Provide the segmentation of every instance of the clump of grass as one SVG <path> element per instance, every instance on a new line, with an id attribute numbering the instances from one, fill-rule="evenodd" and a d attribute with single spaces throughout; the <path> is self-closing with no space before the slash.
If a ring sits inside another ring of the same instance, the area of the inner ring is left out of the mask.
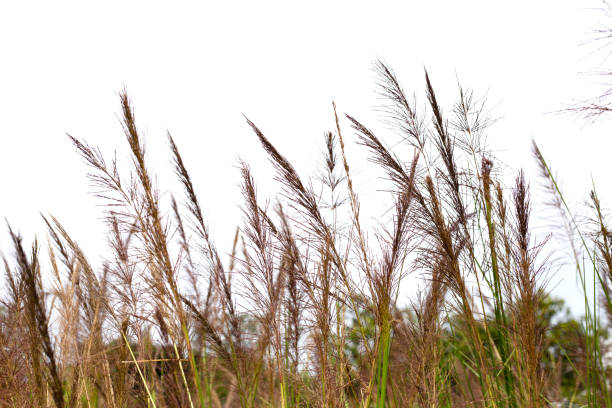
<path id="1" fill-rule="evenodd" d="M 516 168 L 514 186 L 505 187 L 501 166 L 484 143 L 491 121 L 472 93 L 459 88 L 458 99 L 448 118 L 438 100 L 431 78 L 425 73 L 425 109 L 417 108 L 416 98 L 408 98 L 394 72 L 382 62 L 375 63 L 386 121 L 405 144 L 393 151 L 378 133 L 350 115 L 339 115 L 335 105 L 330 130 L 324 133 L 322 169 L 318 178 L 304 178 L 253 121 L 245 119 L 276 171 L 280 192 L 272 201 L 259 198 L 255 176 L 247 163 L 241 163 L 243 220 L 226 261 L 217 249 L 185 161 L 171 135 L 168 140 L 176 175 L 183 188 L 184 199 L 173 198 L 169 209 L 164 208 L 130 100 L 124 90 L 120 96 L 123 129 L 131 159 L 130 169 L 120 169 L 116 159 L 108 161 L 99 149 L 70 135 L 70 141 L 92 170 L 88 176 L 106 209 L 107 240 L 111 255 L 98 270 L 58 220 L 47 215 L 49 263 L 41 262 L 37 240 L 28 255 L 19 236 L 9 228 L 15 257 L 4 259 L 7 285 L 0 311 L 0 393 L 5 397 L 0 406 L 193 407 L 545 407 L 562 400 L 595 406 L 611 406 L 604 340 L 608 328 L 599 315 L 612 316 L 610 233 L 605 213 L 594 190 L 591 196 L 595 227 L 588 233 L 577 225 L 540 150 L 534 149 L 545 180 L 570 235 L 582 239 L 573 249 L 587 312 L 584 321 L 567 330 L 552 321 L 546 284 L 551 279 L 548 241 L 532 237 L 530 187 L 522 171 Z M 354 140 L 369 152 L 372 164 L 382 172 L 391 209 L 375 229 L 366 227 L 346 145 Z M 593 288 L 588 286 L 586 259 L 593 271 Z"/>

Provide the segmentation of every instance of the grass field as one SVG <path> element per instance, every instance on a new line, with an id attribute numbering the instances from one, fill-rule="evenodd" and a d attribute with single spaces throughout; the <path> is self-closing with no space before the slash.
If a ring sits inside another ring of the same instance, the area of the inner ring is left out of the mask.
<path id="1" fill-rule="evenodd" d="M 70 137 L 76 151 L 90 167 L 89 177 L 105 210 L 106 238 L 112 256 L 97 269 L 58 219 L 48 216 L 40 241 L 25 243 L 11 224 L 8 231 L 13 247 L 5 256 L 6 286 L 0 296 L 0 407 L 534 407 L 565 406 L 612 407 L 609 367 L 606 362 L 608 329 L 612 319 L 612 236 L 594 186 L 589 198 L 591 223 L 579 225 L 564 199 L 548 162 L 534 142 L 533 151 L 551 202 L 551 213 L 565 229 L 573 262 L 565 267 L 574 269 L 582 285 L 574 295 L 584 298 L 586 315 L 578 320 L 564 314 L 562 301 L 551 297 L 546 283 L 554 279 L 553 246 L 532 236 L 530 184 L 520 169 L 504 170 L 482 143 L 489 122 L 473 94 L 460 88 L 455 106 L 440 107 L 431 80 L 425 75 L 427 111 L 422 113 L 406 95 L 390 67 L 377 62 L 379 92 L 387 99 L 383 115 L 400 135 L 408 155 L 395 153 L 365 125 L 350 115 L 335 114 L 333 127 L 321 141 L 324 151 L 320 177 L 303 177 L 254 123 L 246 119 L 274 167 L 282 189 L 274 200 L 260 199 L 249 165 L 241 162 L 244 223 L 237 231 L 230 256 L 217 250 L 199 200 L 214 200 L 214 194 L 198 195 L 172 136 L 168 136 L 169 150 L 184 194 L 165 209 L 127 94 L 120 95 L 122 121 L 132 166 L 126 170 L 85 141 Z M 384 171 L 391 210 L 376 228 L 365 227 L 345 145 L 356 140 L 369 153 L 374 171 Z M 406 281 L 419 282 L 419 292 L 406 300 L 399 289 Z"/>

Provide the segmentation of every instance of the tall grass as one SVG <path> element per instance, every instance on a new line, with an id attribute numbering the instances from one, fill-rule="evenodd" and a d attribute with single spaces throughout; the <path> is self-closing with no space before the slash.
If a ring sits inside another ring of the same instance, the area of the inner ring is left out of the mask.
<path id="1" fill-rule="evenodd" d="M 448 116 L 439 103 L 430 77 L 425 73 L 425 111 L 407 97 L 392 69 L 377 61 L 378 89 L 385 99 L 384 116 L 404 145 L 392 151 L 375 132 L 351 115 L 339 115 L 334 103 L 330 130 L 324 134 L 320 178 L 304 178 L 253 121 L 246 120 L 274 168 L 281 193 L 271 201 L 259 198 L 255 177 L 247 163 L 240 163 L 243 219 L 228 256 L 218 251 L 187 167 L 171 135 L 168 140 L 175 170 L 185 195 L 165 209 L 127 93 L 120 94 L 123 127 L 132 165 L 126 171 L 86 142 L 71 136 L 69 140 L 91 169 L 88 176 L 104 206 L 111 257 L 96 270 L 71 234 L 52 216 L 43 217 L 48 229 L 47 258 L 42 258 L 37 240 L 28 251 L 17 233 L 9 227 L 13 251 L 4 259 L 6 282 L 0 313 L 0 407 L 93 407 L 545 407 L 568 402 L 583 406 L 611 406 L 605 339 L 612 311 L 612 246 L 606 215 L 594 189 L 591 195 L 593 222 L 585 228 L 576 222 L 545 159 L 534 143 L 534 154 L 570 241 L 587 313 L 571 342 L 560 339 L 545 306 L 551 304 L 546 283 L 553 279 L 552 246 L 532 235 L 530 186 L 520 168 L 506 175 L 483 141 L 490 122 L 472 93 L 459 88 L 458 99 Z M 372 164 L 383 173 L 392 211 L 373 229 L 365 223 L 346 145 L 355 141 L 368 151 Z M 515 177 L 509 187 L 503 181 Z"/>

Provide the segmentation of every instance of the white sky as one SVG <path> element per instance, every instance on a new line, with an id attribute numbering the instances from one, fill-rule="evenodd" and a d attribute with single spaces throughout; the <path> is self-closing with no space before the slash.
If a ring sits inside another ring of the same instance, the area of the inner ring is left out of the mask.
<path id="1" fill-rule="evenodd" d="M 375 129 L 390 144 L 397 142 L 371 110 L 377 103 L 371 62 L 380 57 L 393 67 L 406 89 L 425 102 L 423 68 L 427 68 L 447 113 L 457 94 L 457 77 L 463 86 L 487 95 L 494 116 L 501 118 L 489 133 L 489 143 L 509 165 L 533 168 L 529 142 L 534 137 L 559 174 L 572 202 L 587 199 L 591 173 L 605 197 L 610 167 L 608 121 L 589 126 L 566 115 L 545 114 L 602 91 L 583 72 L 601 68 L 604 54 L 588 57 L 594 47 L 580 46 L 605 19 L 592 7 L 601 5 L 596 1 L 513 1 L 301 2 L 229 1 L 207 2 L 106 1 L 97 3 L 82 1 L 5 1 L 0 3 L 0 186 L 0 213 L 27 236 L 44 231 L 38 212 L 54 213 L 91 253 L 101 247 L 104 232 L 84 174 L 86 169 L 64 136 L 66 132 L 100 146 L 106 152 L 127 153 L 116 114 L 119 109 L 117 94 L 125 85 L 135 105 L 137 119 L 147 138 L 152 167 L 157 168 L 161 186 L 171 186 L 165 131 L 171 131 L 192 174 L 217 243 L 230 242 L 240 218 L 237 157 L 251 163 L 263 196 L 272 189 L 270 168 L 241 113 L 255 121 L 274 144 L 306 175 L 320 158 L 323 132 L 332 128 L 331 100 L 335 100 L 340 111 L 350 113 Z M 355 152 L 353 167 L 362 177 L 359 190 L 364 206 L 375 204 L 377 175 Z M 556 276 L 552 282 L 562 281 L 555 291 L 570 298 L 570 304 L 579 307 L 574 276 Z M 0 247 L 6 248 L 7 235 L 1 234 Z M 373 217 L 384 211 L 373 206 Z"/>

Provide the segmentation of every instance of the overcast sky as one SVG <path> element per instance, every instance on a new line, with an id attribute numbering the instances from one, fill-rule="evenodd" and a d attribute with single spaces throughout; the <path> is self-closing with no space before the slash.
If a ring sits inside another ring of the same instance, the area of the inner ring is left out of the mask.
<path id="1" fill-rule="evenodd" d="M 301 172 L 311 172 L 320 156 L 323 132 L 333 127 L 331 102 L 376 129 L 391 146 L 396 140 L 373 110 L 378 104 L 372 62 L 380 57 L 393 67 L 406 89 L 424 103 L 424 67 L 428 72 L 447 112 L 457 94 L 457 82 L 487 98 L 492 116 L 501 119 L 489 130 L 488 143 L 513 168 L 526 167 L 531 176 L 533 167 L 529 144 L 533 137 L 557 170 L 572 203 L 587 199 L 592 174 L 605 198 L 610 196 L 609 122 L 603 121 L 589 126 L 569 115 L 550 114 L 579 99 L 596 95 L 602 88 L 595 83 L 598 79 L 581 73 L 605 68 L 604 53 L 589 54 L 596 47 L 579 45 L 593 37 L 592 31 L 607 22 L 602 13 L 591 8 L 602 6 L 599 1 L 512 1 L 297 2 L 233 1 L 199 2 L 114 1 L 90 2 L 82 1 L 5 1 L 0 4 L 0 156 L 0 213 L 27 236 L 43 230 L 38 212 L 54 213 L 89 251 L 95 252 L 104 244 L 100 210 L 89 193 L 84 166 L 67 141 L 66 133 L 85 139 L 109 153 L 127 154 L 118 119 L 118 92 L 125 86 L 134 103 L 137 121 L 146 136 L 150 158 L 162 188 L 172 186 L 165 132 L 172 132 L 195 181 L 216 240 L 229 243 L 240 218 L 237 158 L 250 162 L 262 192 L 272 192 L 271 171 L 242 114 L 253 120 Z M 364 206 L 375 202 L 378 175 L 356 153 L 354 167 L 362 179 L 359 190 Z M 577 285 L 573 276 L 556 276 L 553 283 L 561 282 L 555 291 L 571 299 Z M 5 248 L 6 234 L 1 234 L 0 247 Z"/>

